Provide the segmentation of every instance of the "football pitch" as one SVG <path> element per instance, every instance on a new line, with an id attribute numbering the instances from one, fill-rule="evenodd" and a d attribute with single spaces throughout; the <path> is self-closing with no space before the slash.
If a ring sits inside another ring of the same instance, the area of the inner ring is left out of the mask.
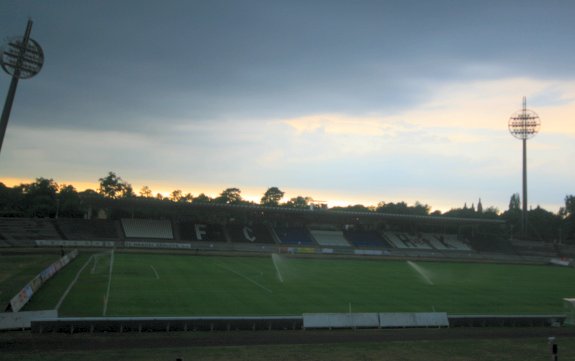
<path id="1" fill-rule="evenodd" d="M 562 298 L 575 296 L 575 269 L 547 266 L 403 261 L 372 259 L 297 258 L 283 255 L 240 257 L 108 252 L 84 253 L 47 283 L 32 299 L 24 310 L 59 309 L 60 316 L 197 316 L 300 315 L 304 313 L 351 312 L 445 312 L 452 314 L 555 314 L 564 313 Z"/>

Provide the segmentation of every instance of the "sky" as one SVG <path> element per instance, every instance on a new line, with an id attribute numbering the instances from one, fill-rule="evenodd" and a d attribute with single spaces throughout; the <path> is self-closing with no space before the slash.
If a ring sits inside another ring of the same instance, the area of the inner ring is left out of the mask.
<path id="1" fill-rule="evenodd" d="M 522 142 L 509 135 L 508 118 L 522 107 L 522 97 L 527 96 L 527 106 L 541 118 L 541 132 L 528 142 L 528 205 L 557 212 L 568 194 L 575 194 L 575 29 L 573 1 L 489 0 L 384 0 L 378 1 L 256 0 L 165 1 L 131 0 L 54 0 L 50 1 L 4 0 L 0 2 L 0 39 L 23 34 L 29 17 L 34 21 L 32 36 L 44 49 L 45 63 L 38 76 L 20 81 L 0 157 L 0 181 L 10 186 L 42 177 L 81 188 L 97 188 L 97 181 L 111 170 L 133 186 L 137 194 L 144 185 L 165 195 L 173 190 L 215 196 L 228 186 L 241 189 L 243 197 L 257 202 L 269 187 L 276 186 L 286 193 L 286 199 L 300 195 L 327 202 L 330 206 L 352 204 L 375 205 L 379 202 L 420 202 L 443 211 L 479 202 L 506 211 L 512 193 L 522 193 Z M 11 78 L 0 73 L 0 100 L 5 98 Z"/>

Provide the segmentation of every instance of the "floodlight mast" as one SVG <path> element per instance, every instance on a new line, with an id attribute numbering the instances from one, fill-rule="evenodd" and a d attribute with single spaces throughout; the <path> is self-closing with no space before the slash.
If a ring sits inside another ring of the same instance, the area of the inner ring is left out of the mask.
<path id="1" fill-rule="evenodd" d="M 37 42 L 30 37 L 33 22 L 29 18 L 25 33 L 23 38 L 16 37 L 11 39 L 3 48 L 0 54 L 0 64 L 4 71 L 13 77 L 10 84 L 2 114 L 0 120 L 0 153 L 1 151 L 15 94 L 19 79 L 25 79 L 35 76 L 41 69 L 43 64 L 44 58 L 43 50 Z"/>
<path id="2" fill-rule="evenodd" d="M 522 159 L 522 191 L 523 195 L 522 200 L 522 213 L 521 226 L 522 236 L 526 238 L 527 230 L 527 159 L 527 140 L 535 136 L 539 132 L 540 126 L 540 120 L 538 115 L 533 111 L 527 109 L 526 102 L 526 97 L 523 97 L 523 105 L 522 110 L 516 112 L 509 118 L 508 126 L 510 133 L 516 138 L 522 140 Z"/>

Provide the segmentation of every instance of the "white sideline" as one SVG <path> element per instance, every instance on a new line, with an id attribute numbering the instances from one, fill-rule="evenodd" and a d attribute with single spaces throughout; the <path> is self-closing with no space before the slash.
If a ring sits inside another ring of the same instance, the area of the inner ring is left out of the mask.
<path id="1" fill-rule="evenodd" d="M 219 265 L 219 267 L 235 274 L 256 285 L 257 286 L 270 293 L 273 293 L 273 291 L 248 277 L 235 271 L 235 270 L 228 268 L 222 265 Z"/>
<path id="2" fill-rule="evenodd" d="M 155 275 L 156 279 L 160 279 L 159 275 L 157 271 L 153 265 L 150 265 L 150 266 L 153 271 Z"/>
<path id="3" fill-rule="evenodd" d="M 69 285 L 68 287 L 64 293 L 55 307 L 56 310 L 58 310 L 72 288 L 75 284 L 79 278 L 79 277 L 82 272 L 88 265 L 94 257 L 94 255 L 91 255 L 83 266 L 77 273 L 75 277 Z"/>
<path id="4" fill-rule="evenodd" d="M 111 253 L 111 258 L 110 263 L 109 274 L 108 279 L 109 277 L 107 289 L 104 300 L 103 316 L 106 316 L 110 291 L 112 275 L 114 260 L 114 250 L 112 250 Z"/>

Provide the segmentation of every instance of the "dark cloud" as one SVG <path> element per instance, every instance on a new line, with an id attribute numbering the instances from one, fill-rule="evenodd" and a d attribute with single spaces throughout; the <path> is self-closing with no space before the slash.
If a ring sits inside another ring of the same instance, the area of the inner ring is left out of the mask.
<path id="1" fill-rule="evenodd" d="M 83 2 L 58 0 L 47 4 L 39 1 L 7 2 L 0 17 L 8 34 L 21 33 L 28 15 L 35 19 L 34 36 L 46 50 L 46 65 L 39 77 L 23 84 L 17 102 L 35 105 L 20 110 L 22 124 L 42 126 L 119 129 L 154 129 L 166 118 L 172 122 L 246 118 L 293 117 L 303 114 L 329 112 L 356 113 L 392 113 L 415 105 L 427 98 L 430 86 L 455 79 L 496 78 L 502 74 L 519 76 L 572 77 L 573 52 L 569 45 L 575 26 L 570 16 L 575 8 L 570 2 L 527 2 L 461 1 L 367 1 L 363 2 L 339 1 L 282 2 L 268 1 L 221 1 L 199 2 L 111 1 Z M 476 74 L 467 70 L 470 62 L 477 64 L 495 64 L 498 71 Z M 0 85 L 8 83 L 5 76 Z"/>

